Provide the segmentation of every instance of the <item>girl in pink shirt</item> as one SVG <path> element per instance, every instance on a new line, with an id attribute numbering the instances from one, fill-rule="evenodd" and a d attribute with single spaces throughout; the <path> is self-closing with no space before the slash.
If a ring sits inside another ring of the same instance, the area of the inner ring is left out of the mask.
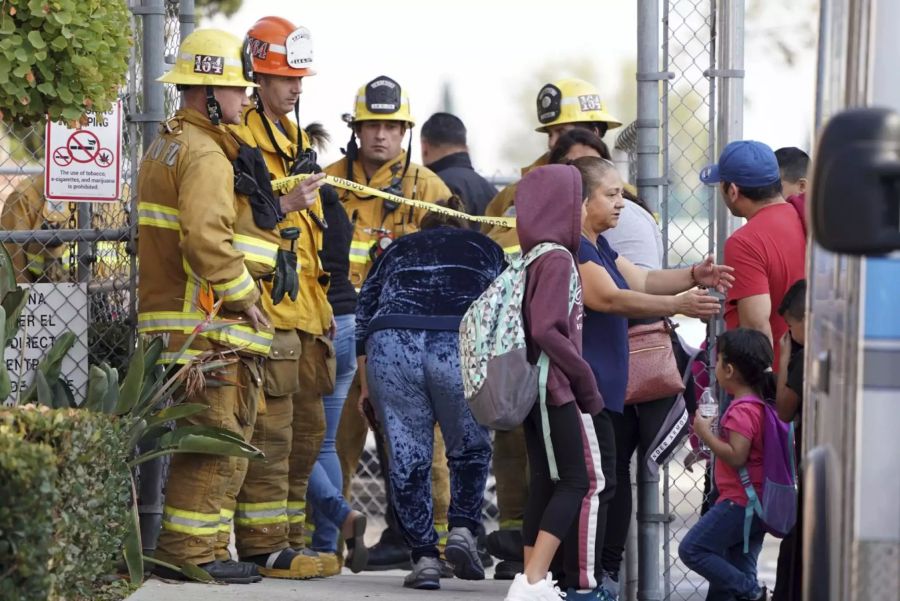
<path id="1" fill-rule="evenodd" d="M 745 508 L 748 500 L 738 473 L 745 466 L 754 487 L 761 495 L 763 475 L 763 406 L 753 403 L 736 403 L 747 396 L 771 402 L 775 395 L 775 379 L 772 370 L 773 350 L 767 336 L 755 330 L 740 328 L 723 333 L 717 340 L 716 378 L 723 389 L 734 398 L 733 405 L 722 417 L 719 437 L 713 432 L 710 418 L 695 417 L 694 429 L 699 438 L 707 444 L 715 456 L 714 476 L 719 495 L 716 503 L 687 534 L 679 546 L 679 555 L 686 566 L 710 581 L 707 601 L 750 600 L 766 600 L 766 589 L 757 583 L 757 561 L 764 535 L 762 523 L 755 517 L 750 533 L 748 553 L 743 553 Z"/>

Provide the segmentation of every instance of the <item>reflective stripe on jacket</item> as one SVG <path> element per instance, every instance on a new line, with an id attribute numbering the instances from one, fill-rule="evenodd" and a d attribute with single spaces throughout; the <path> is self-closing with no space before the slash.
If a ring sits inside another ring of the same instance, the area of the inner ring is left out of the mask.
<path id="1" fill-rule="evenodd" d="M 237 155 L 238 141 L 223 127 L 213 126 L 207 119 L 191 109 L 182 109 L 165 125 L 142 159 L 138 181 L 139 269 L 140 274 L 138 332 L 149 335 L 166 335 L 168 342 L 162 361 L 186 361 L 201 351 L 230 349 L 256 355 L 267 356 L 272 340 L 272 331 L 256 331 L 251 325 L 242 325 L 243 312 L 259 302 L 260 296 L 257 278 L 271 274 L 278 242 L 277 234 L 256 228 L 248 200 L 234 193 L 232 160 Z M 222 307 L 210 326 L 198 334 L 183 358 L 176 356 L 185 341 L 206 319 L 206 313 L 216 301 L 222 301 Z"/>
<path id="2" fill-rule="evenodd" d="M 327 279 L 318 254 L 322 248 L 323 232 L 309 215 L 311 211 L 324 223 L 321 200 L 317 198 L 316 203 L 307 211 L 288 213 L 278 228 L 296 227 L 301 231 L 296 243 L 297 260 L 300 289 L 295 302 L 286 296 L 275 306 L 271 299 L 272 281 L 263 281 L 262 303 L 275 328 L 282 329 L 297 329 L 319 336 L 331 328 L 332 310 L 327 298 Z M 259 148 L 262 152 L 272 178 L 286 177 L 291 166 L 277 152 L 263 124 L 263 118 L 254 107 L 248 107 L 243 113 L 241 125 L 230 127 L 245 143 Z M 279 147 L 289 156 L 296 156 L 298 139 L 303 150 L 309 148 L 309 142 L 305 134 L 289 119 L 283 118 L 280 124 L 288 134 L 283 133 L 275 123 L 269 120 L 269 125 Z M 292 247 L 290 241 L 280 240 L 282 247 L 288 250 Z"/>
<path id="3" fill-rule="evenodd" d="M 372 265 L 371 248 L 385 234 L 395 238 L 418 231 L 418 226 L 426 211 L 401 205 L 392 211 L 386 209 L 382 198 L 361 198 L 356 193 L 346 190 L 338 190 L 339 197 L 354 226 L 353 238 L 350 251 L 350 281 L 356 288 L 360 288 Z M 411 162 L 401 185 L 403 197 L 429 202 L 448 199 L 452 193 L 440 178 L 430 170 Z M 400 174 L 407 158 L 404 150 L 398 157 L 382 166 L 369 180 L 359 160 L 353 162 L 352 180 L 382 190 L 390 186 L 393 176 L 392 168 Z M 326 174 L 347 179 L 347 159 L 343 158 L 325 169 Z"/>

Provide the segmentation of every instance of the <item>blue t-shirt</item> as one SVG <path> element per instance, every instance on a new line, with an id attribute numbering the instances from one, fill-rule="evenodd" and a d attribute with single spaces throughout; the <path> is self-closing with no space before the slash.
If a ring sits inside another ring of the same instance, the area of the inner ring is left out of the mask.
<path id="1" fill-rule="evenodd" d="M 626 317 L 591 310 L 585 306 L 583 341 L 583 355 L 593 372 L 606 409 L 619 413 L 623 413 L 628 376 L 629 355 L 628 336 L 628 321 Z M 595 246 L 582 235 L 579 252 L 579 263 L 592 262 L 604 268 L 620 289 L 629 289 L 627 282 L 615 265 L 618 255 L 601 235 Z"/>

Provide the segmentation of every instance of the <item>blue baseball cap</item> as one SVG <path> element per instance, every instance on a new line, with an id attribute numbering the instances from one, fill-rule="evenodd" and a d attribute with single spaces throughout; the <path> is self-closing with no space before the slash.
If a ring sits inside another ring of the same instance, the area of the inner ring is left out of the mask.
<path id="1" fill-rule="evenodd" d="M 777 160 L 775 154 L 769 146 L 761 142 L 750 140 L 740 140 L 729 143 L 721 153 L 718 163 L 710 165 L 700 171 L 700 180 L 705 184 L 714 184 L 722 182 L 730 182 L 742 187 L 755 188 L 768 186 L 780 181 L 781 177 Z"/>

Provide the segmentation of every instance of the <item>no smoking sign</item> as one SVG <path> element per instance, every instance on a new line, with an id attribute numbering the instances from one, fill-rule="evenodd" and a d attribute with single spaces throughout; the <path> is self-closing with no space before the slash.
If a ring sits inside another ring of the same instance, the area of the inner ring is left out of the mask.
<path id="1" fill-rule="evenodd" d="M 45 179 L 45 194 L 48 199 L 92 202 L 118 200 L 121 192 L 121 145 L 122 108 L 120 100 L 107 112 L 102 114 L 88 113 L 88 125 L 77 129 L 69 128 L 65 123 L 48 121 L 46 134 Z"/>

